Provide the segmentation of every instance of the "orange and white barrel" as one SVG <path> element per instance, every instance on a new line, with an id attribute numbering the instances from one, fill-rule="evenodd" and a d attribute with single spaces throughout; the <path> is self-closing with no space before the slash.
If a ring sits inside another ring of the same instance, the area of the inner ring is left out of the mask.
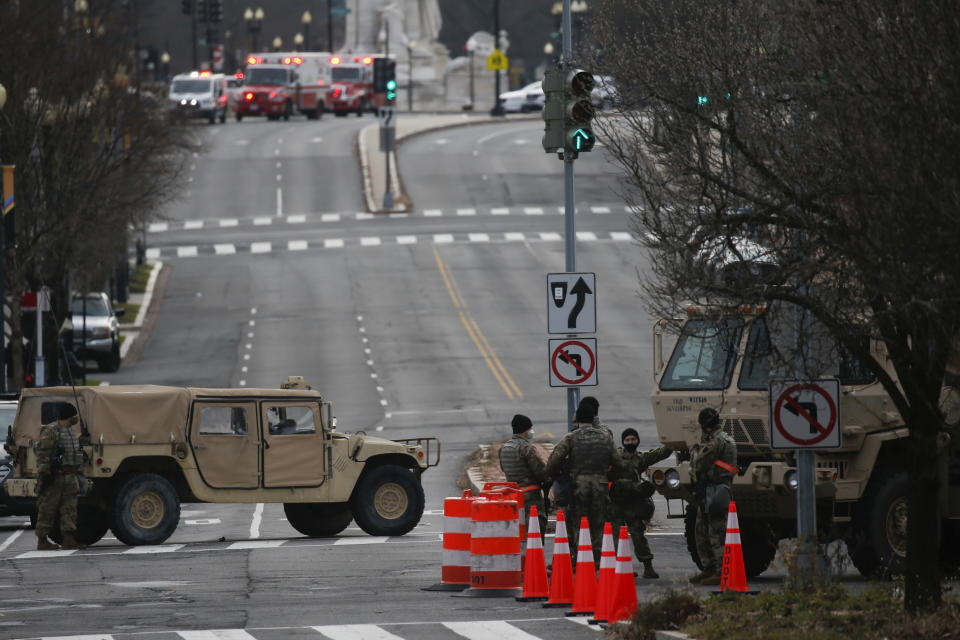
<path id="1" fill-rule="evenodd" d="M 442 548 L 441 582 L 423 589 L 427 591 L 462 591 L 470 586 L 471 551 L 472 504 L 475 498 L 470 490 L 463 492 L 462 497 L 447 497 L 444 502 Z"/>
<path id="2" fill-rule="evenodd" d="M 520 594 L 522 583 L 521 558 L 519 530 L 519 508 L 516 501 L 511 500 L 479 498 L 473 501 L 471 509 L 471 553 L 470 588 L 454 596 L 477 597 L 514 597 Z"/>

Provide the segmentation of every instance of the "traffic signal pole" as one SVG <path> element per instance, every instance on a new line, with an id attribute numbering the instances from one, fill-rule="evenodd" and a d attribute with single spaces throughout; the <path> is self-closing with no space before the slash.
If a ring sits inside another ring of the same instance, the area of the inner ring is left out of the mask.
<path id="1" fill-rule="evenodd" d="M 575 154 L 566 151 L 563 155 L 564 169 L 564 183 L 565 205 L 564 213 L 565 243 L 565 271 L 570 272 L 576 272 L 575 194 L 574 171 Z M 562 23 L 562 39 L 561 62 L 564 69 L 572 66 L 573 51 L 572 38 L 571 0 L 563 0 Z M 567 403 L 568 431 L 572 431 L 574 415 L 579 403 L 579 387 L 567 387 Z"/>

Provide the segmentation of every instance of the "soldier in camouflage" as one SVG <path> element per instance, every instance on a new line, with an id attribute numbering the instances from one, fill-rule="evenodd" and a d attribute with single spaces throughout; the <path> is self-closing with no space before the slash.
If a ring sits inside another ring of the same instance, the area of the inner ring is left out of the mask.
<path id="1" fill-rule="evenodd" d="M 653 505 L 650 497 L 655 489 L 651 483 L 643 478 L 643 474 L 649 466 L 664 459 L 673 453 L 669 447 L 661 447 L 638 453 L 639 439 L 638 432 L 632 428 L 626 428 L 621 435 L 622 447 L 618 450 L 624 469 L 624 474 L 614 482 L 611 488 L 611 496 L 614 502 L 618 522 L 627 526 L 630 533 L 636 558 L 644 565 L 643 577 L 650 579 L 659 578 L 652 565 L 653 555 L 644 534 L 647 522 L 653 516 Z"/>
<path id="2" fill-rule="evenodd" d="M 78 477 L 83 463 L 83 453 L 78 438 L 70 428 L 78 422 L 77 412 L 74 406 L 64 402 L 58 409 L 57 420 L 42 427 L 36 447 L 38 470 L 38 482 L 37 519 L 36 530 L 38 541 L 37 550 L 53 550 L 59 548 L 47 538 L 59 514 L 64 549 L 79 549 L 84 547 L 76 541 L 77 517 L 77 504 L 80 486 Z"/>
<path id="3" fill-rule="evenodd" d="M 545 466 L 530 441 L 534 432 L 532 421 L 525 415 L 518 414 L 513 417 L 511 424 L 513 435 L 500 449 L 500 465 L 507 481 L 519 484 L 524 493 L 525 510 L 529 517 L 532 506 L 537 506 L 541 532 L 546 532 L 547 514 L 544 497 L 543 486 L 549 481 L 545 471 Z"/>
<path id="4" fill-rule="evenodd" d="M 574 479 L 572 510 L 576 518 L 588 517 L 595 560 L 595 564 L 599 564 L 604 522 L 613 522 L 614 515 L 607 485 L 608 477 L 620 477 L 623 473 L 623 466 L 609 431 L 601 426 L 593 424 L 596 411 L 595 405 L 582 403 L 574 416 L 574 430 L 564 436 L 554 449 L 547 463 L 546 470 L 548 477 L 554 477 L 568 468 Z"/>
<path id="5" fill-rule="evenodd" d="M 729 488 L 736 470 L 737 456 L 736 445 L 732 438 L 720 428 L 720 415 L 714 408 L 704 408 L 697 417 L 702 430 L 700 443 L 691 448 L 690 468 L 694 490 L 694 507 L 696 511 L 695 536 L 697 550 L 703 570 L 689 579 L 691 583 L 711 586 L 720 584 L 720 571 L 723 555 L 727 515 L 726 504 L 723 509 L 710 509 L 707 499 L 708 489 L 724 485 Z"/>

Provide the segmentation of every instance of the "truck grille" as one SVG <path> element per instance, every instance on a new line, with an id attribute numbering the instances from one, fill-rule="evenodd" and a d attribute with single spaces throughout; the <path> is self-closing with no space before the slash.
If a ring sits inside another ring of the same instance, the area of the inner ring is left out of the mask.
<path id="1" fill-rule="evenodd" d="M 765 424 L 762 420 L 756 419 L 749 418 L 745 419 L 726 419 L 723 423 L 723 430 L 734 439 L 735 443 L 739 445 L 753 446 L 759 451 L 766 448 L 768 441 Z"/>

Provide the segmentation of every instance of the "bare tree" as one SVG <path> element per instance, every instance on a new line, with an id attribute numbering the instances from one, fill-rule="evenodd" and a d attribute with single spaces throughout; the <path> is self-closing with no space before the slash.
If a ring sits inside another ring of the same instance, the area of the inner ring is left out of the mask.
<path id="1" fill-rule="evenodd" d="M 828 330 L 841 347 L 867 364 L 885 389 L 910 432 L 904 465 L 911 478 L 907 535 L 906 607 L 915 612 L 937 607 L 941 600 L 938 571 L 939 522 L 937 461 L 947 439 L 940 394 L 949 380 L 948 361 L 960 324 L 960 126 L 960 90 L 956 70 L 960 64 L 960 1 L 934 0 L 920 4 L 883 0 L 800 0 L 788 4 L 754 0 L 603 0 L 593 30 L 605 43 L 595 68 L 614 77 L 619 93 L 617 114 L 601 121 L 601 136 L 629 180 L 627 197 L 643 208 L 636 220 L 640 237 L 656 258 L 643 288 L 653 310 L 669 318 L 681 301 L 739 301 L 797 305 Z M 726 263 L 777 267 L 767 278 L 725 277 L 717 266 Z M 885 356 L 869 349 L 870 340 L 882 342 Z"/>
<path id="2" fill-rule="evenodd" d="M 16 165 L 17 193 L 15 238 L 7 238 L 5 269 L 12 309 L 12 377 L 16 386 L 23 378 L 24 357 L 19 302 L 22 291 L 46 285 L 53 289 L 54 318 L 62 320 L 69 308 L 69 291 L 100 287 L 111 278 L 118 261 L 126 259 L 130 230 L 141 227 L 167 198 L 184 165 L 188 139 L 183 129 L 171 125 L 160 100 L 141 89 L 136 60 L 133 15 L 117 3 L 98 3 L 79 13 L 72 2 L 22 7 L 20 2 L 0 4 L 0 81 L 8 88 L 9 100 L 0 115 L 3 161 Z M 53 327 L 48 353 L 55 349 L 57 328 Z"/>

